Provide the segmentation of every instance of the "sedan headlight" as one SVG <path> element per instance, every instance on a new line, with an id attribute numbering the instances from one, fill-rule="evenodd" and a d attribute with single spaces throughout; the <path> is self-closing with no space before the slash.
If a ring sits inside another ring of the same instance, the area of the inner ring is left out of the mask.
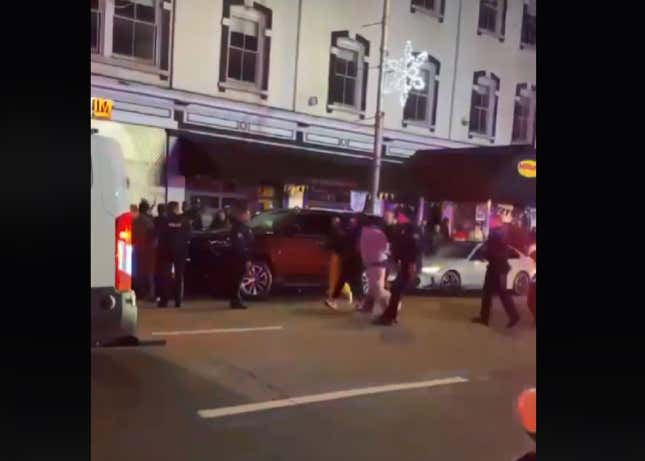
<path id="1" fill-rule="evenodd" d="M 427 267 L 423 267 L 422 269 L 422 273 L 427 274 L 435 274 L 437 273 L 442 269 L 438 266 L 429 266 Z"/>

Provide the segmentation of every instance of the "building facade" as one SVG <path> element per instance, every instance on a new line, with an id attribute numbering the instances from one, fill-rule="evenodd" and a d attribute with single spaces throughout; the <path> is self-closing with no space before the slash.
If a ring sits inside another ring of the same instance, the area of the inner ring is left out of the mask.
<path id="1" fill-rule="evenodd" d="M 240 155 L 260 146 L 271 154 L 286 152 L 292 158 L 317 156 L 330 162 L 341 160 L 354 162 L 355 169 L 362 165 L 368 178 L 373 147 L 379 58 L 381 1 L 367 0 L 92 0 L 91 5 L 91 95 L 114 100 L 113 122 L 92 121 L 93 126 L 116 137 L 124 147 L 133 199 L 185 200 L 193 189 L 220 191 L 219 206 L 227 193 L 233 197 L 245 187 L 226 184 L 225 176 L 210 182 L 181 166 L 187 140 L 216 159 L 219 154 Z M 386 48 L 388 59 L 401 59 L 407 41 L 411 42 L 415 53 L 427 52 L 428 57 L 419 69 L 426 87 L 412 91 L 403 107 L 398 94 L 383 95 L 385 164 L 393 166 L 420 149 L 452 149 L 478 145 L 535 144 L 536 82 L 535 0 L 392 0 Z M 284 190 L 302 190 L 282 177 Z M 366 190 L 362 179 L 346 187 Z"/>

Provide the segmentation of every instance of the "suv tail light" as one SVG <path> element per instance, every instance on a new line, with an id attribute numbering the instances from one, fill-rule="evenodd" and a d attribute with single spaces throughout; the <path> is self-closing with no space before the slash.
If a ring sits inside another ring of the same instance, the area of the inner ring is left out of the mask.
<path id="1" fill-rule="evenodd" d="M 116 246 L 115 283 L 115 287 L 117 291 L 127 291 L 131 289 L 132 281 L 132 217 L 129 212 L 121 215 L 117 218 L 115 227 L 116 231 Z"/>

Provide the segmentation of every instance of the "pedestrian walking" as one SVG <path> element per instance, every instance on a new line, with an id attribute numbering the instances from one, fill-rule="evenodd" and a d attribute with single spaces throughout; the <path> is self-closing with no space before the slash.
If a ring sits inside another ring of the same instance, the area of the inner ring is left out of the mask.
<path id="1" fill-rule="evenodd" d="M 229 289 L 229 295 L 230 307 L 233 309 L 246 309 L 247 307 L 242 300 L 240 290 L 244 276 L 248 273 L 251 268 L 251 245 L 253 241 L 253 234 L 248 225 L 250 218 L 250 212 L 248 208 L 240 206 L 233 208 L 232 219 L 232 223 L 230 231 L 230 240 L 232 248 L 231 275 L 231 283 Z"/>
<path id="2" fill-rule="evenodd" d="M 189 224 L 185 217 L 179 213 L 179 203 L 174 201 L 167 204 L 167 217 L 160 219 L 159 249 L 160 261 L 160 271 L 162 280 L 158 307 L 162 308 L 167 307 L 169 298 L 172 290 L 176 308 L 180 308 L 183 296 L 185 263 L 187 256 L 190 229 Z M 171 276 L 174 268 L 174 284 Z"/>
<path id="3" fill-rule="evenodd" d="M 360 234 L 359 244 L 363 267 L 365 267 L 366 274 L 368 282 L 368 291 L 360 310 L 364 312 L 373 312 L 377 315 L 382 314 L 386 308 L 390 298 L 390 293 L 385 287 L 386 271 L 389 255 L 389 243 L 385 232 L 381 225 L 373 219 L 365 218 Z"/>
<path id="4" fill-rule="evenodd" d="M 489 236 L 485 244 L 486 258 L 488 262 L 486 270 L 483 290 L 480 315 L 472 320 L 475 323 L 479 323 L 488 326 L 489 321 L 491 304 L 493 295 L 497 294 L 500 298 L 509 320 L 506 328 L 511 328 L 519 322 L 519 317 L 512 298 L 506 289 L 506 281 L 510 266 L 508 262 L 508 248 L 502 231 L 501 220 L 496 216 L 491 218 Z"/>
<path id="5" fill-rule="evenodd" d="M 134 273 L 134 282 L 135 292 L 138 298 L 143 299 L 154 291 L 154 223 L 150 211 L 149 203 L 143 198 L 138 207 L 137 217 L 133 220 L 132 227 L 132 238 L 135 255 L 137 260 L 136 269 Z"/>
<path id="6" fill-rule="evenodd" d="M 329 275 L 327 295 L 330 299 L 341 275 L 341 256 L 343 241 L 345 237 L 345 232 L 343 231 L 340 217 L 336 216 L 332 218 L 330 225 L 330 232 L 327 238 L 326 247 L 330 252 Z M 347 299 L 350 305 L 353 300 L 353 294 L 350 285 L 345 283 L 342 288 L 341 292 Z"/>
<path id="7" fill-rule="evenodd" d="M 342 241 L 340 257 L 341 265 L 340 276 L 331 295 L 325 302 L 328 307 L 337 311 L 338 307 L 336 301 L 340 296 L 343 286 L 347 283 L 351 288 L 356 305 L 360 306 L 363 297 L 362 278 L 362 266 L 360 252 L 358 243 L 360 228 L 356 217 L 350 218 L 348 228 L 344 234 Z"/>
<path id="8" fill-rule="evenodd" d="M 396 278 L 391 287 L 391 295 L 387 308 L 382 315 L 377 318 L 372 322 L 375 324 L 388 326 L 397 322 L 397 316 L 401 306 L 403 296 L 417 275 L 417 257 L 420 251 L 419 236 L 419 231 L 407 216 L 397 216 L 397 224 L 392 227 L 390 233 L 391 237 L 390 241 L 392 256 L 398 266 L 398 270 Z"/>

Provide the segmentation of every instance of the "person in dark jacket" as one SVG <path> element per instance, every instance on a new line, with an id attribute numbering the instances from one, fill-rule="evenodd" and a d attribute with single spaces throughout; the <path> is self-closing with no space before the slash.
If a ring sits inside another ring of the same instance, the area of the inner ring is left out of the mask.
<path id="1" fill-rule="evenodd" d="M 178 202 L 170 202 L 168 205 L 168 215 L 160 220 L 159 231 L 159 241 L 160 269 L 162 281 L 158 306 L 159 308 L 167 307 L 168 301 L 173 283 L 172 278 L 172 273 L 173 267 L 175 276 L 174 291 L 175 307 L 181 307 L 183 292 L 185 262 L 187 257 L 188 247 L 188 243 L 190 235 L 190 227 L 188 222 L 183 215 L 179 214 L 179 206 Z"/>
<path id="2" fill-rule="evenodd" d="M 221 209 L 216 212 L 212 222 L 210 226 L 210 230 L 214 230 L 212 231 L 229 228 L 230 224 L 226 213 L 225 210 Z"/>
<path id="3" fill-rule="evenodd" d="M 481 310 L 480 315 L 472 320 L 475 323 L 479 323 L 488 326 L 490 313 L 490 309 L 493 295 L 497 294 L 500 298 L 509 320 L 506 328 L 511 328 L 519 322 L 519 315 L 516 309 L 512 298 L 506 289 L 506 281 L 510 266 L 508 262 L 508 249 L 502 228 L 500 219 L 497 217 L 491 218 L 489 236 L 486 242 L 486 257 L 488 264 L 486 270 L 482 298 Z"/>
<path id="4" fill-rule="evenodd" d="M 382 314 L 372 322 L 377 325 L 383 325 L 388 326 L 396 323 L 399 309 L 404 293 L 416 276 L 417 272 L 417 262 L 420 249 L 419 232 L 417 228 L 406 216 L 400 215 L 397 219 L 397 224 L 390 232 L 390 245 L 392 256 L 398 267 L 398 272 L 395 281 L 392 283 L 390 300 L 387 308 Z"/>
<path id="5" fill-rule="evenodd" d="M 324 303 L 330 308 L 336 310 L 337 306 L 336 301 L 339 297 L 346 282 L 350 286 L 356 305 L 360 306 L 363 297 L 362 278 L 362 262 L 359 248 L 360 226 L 356 217 L 350 218 L 348 227 L 343 236 L 340 243 L 340 257 L 341 265 L 340 276 L 330 297 Z"/>
<path id="6" fill-rule="evenodd" d="M 251 245 L 253 241 L 253 234 L 247 223 L 250 219 L 250 211 L 244 207 L 237 207 L 233 210 L 232 217 L 232 222 L 230 231 L 231 253 L 231 283 L 229 293 L 230 307 L 233 309 L 246 309 L 247 307 L 242 301 L 240 290 L 243 279 L 245 275 L 251 268 Z"/>
<path id="7" fill-rule="evenodd" d="M 135 291 L 138 297 L 141 299 L 148 295 L 152 296 L 154 289 L 154 224 L 152 216 L 150 214 L 150 206 L 146 199 L 142 199 L 139 205 L 137 217 L 133 220 L 132 227 L 132 238 L 136 263 L 136 268 L 134 280 Z"/>
<path id="8" fill-rule="evenodd" d="M 327 295 L 330 302 L 332 302 L 331 297 L 334 291 L 339 278 L 341 274 L 341 255 L 345 233 L 342 227 L 340 216 L 335 216 L 331 219 L 329 236 L 327 236 L 326 247 L 330 252 L 329 274 Z M 352 301 L 352 294 L 351 289 L 348 284 L 346 288 L 344 284 L 344 290 L 347 295 L 350 305 Z"/>
<path id="9" fill-rule="evenodd" d="M 159 237 L 162 223 L 167 216 L 165 204 L 157 204 L 157 216 L 153 217 L 154 230 L 155 262 L 154 266 L 155 274 L 154 278 L 155 292 L 153 295 L 155 297 L 154 301 L 158 300 L 162 284 L 161 269 L 161 263 L 162 259 L 160 253 Z"/>

